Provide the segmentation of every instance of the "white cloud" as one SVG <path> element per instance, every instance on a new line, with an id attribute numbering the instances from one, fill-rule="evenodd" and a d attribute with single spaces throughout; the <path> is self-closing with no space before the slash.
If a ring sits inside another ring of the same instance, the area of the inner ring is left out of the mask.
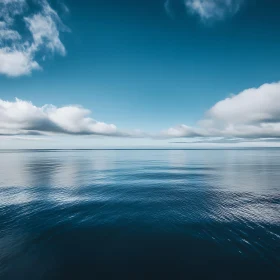
<path id="1" fill-rule="evenodd" d="M 82 107 L 75 105 L 60 107 L 49 105 L 38 107 L 29 102 L 17 99 L 12 102 L 0 100 L 0 135 L 32 135 L 45 134 L 100 135 L 121 137 L 140 138 L 166 139 L 187 138 L 187 142 L 198 143 L 236 143 L 261 141 L 265 142 L 280 141 L 280 82 L 277 83 L 265 84 L 257 88 L 250 88 L 230 97 L 220 101 L 207 111 L 204 118 L 198 122 L 196 126 L 188 126 L 183 124 L 166 130 L 159 133 L 150 134 L 137 130 L 127 132 L 118 129 L 115 125 L 97 121 L 90 117 L 91 111 Z"/>
<path id="2" fill-rule="evenodd" d="M 60 31 L 69 31 L 63 24 L 58 15 L 50 6 L 47 0 L 38 0 L 37 3 L 36 9 L 28 7 L 27 0 L 0 0 L 0 74 L 14 77 L 29 74 L 34 70 L 42 69 L 41 68 L 38 61 L 44 57 L 48 53 L 53 54 L 57 53 L 61 55 L 65 55 L 66 51 L 64 46 L 60 39 Z M 15 17 L 20 23 L 15 22 Z M 32 35 L 28 36 L 28 31 Z M 19 30 L 23 31 L 21 35 Z M 21 30 L 24 26 L 25 30 Z"/>
<path id="3" fill-rule="evenodd" d="M 26 0 L 0 0 L 0 19 L 5 23 L 8 25 L 12 24 L 14 21 L 14 17 L 17 15 L 22 14 L 26 7 Z"/>
<path id="4" fill-rule="evenodd" d="M 205 118 L 199 122 L 197 127 L 191 127 L 183 125 L 173 128 L 167 130 L 162 133 L 163 136 L 174 138 L 179 137 L 192 137 L 196 136 L 205 137 L 223 137 L 228 138 L 232 137 L 252 139 L 273 138 L 280 138 L 280 83 L 265 84 L 257 88 L 253 88 L 245 90 L 236 95 L 234 95 L 215 104 L 206 114 L 206 118 Z"/>
<path id="5" fill-rule="evenodd" d="M 242 0 L 185 0 L 185 4 L 188 9 L 193 13 L 199 15 L 202 20 L 220 20 L 225 18 L 226 16 L 235 14 L 239 9 L 242 2 Z"/>
<path id="6" fill-rule="evenodd" d="M 0 99 L 0 134 L 5 135 L 16 135 L 23 134 L 30 135 L 43 133 L 48 134 L 58 133 L 65 134 L 90 134 L 114 136 L 129 136 L 129 134 L 123 134 L 122 132 L 118 131 L 115 125 L 96 121 L 89 116 L 91 112 L 83 107 L 74 105 L 66 106 L 58 108 L 52 105 L 46 105 L 42 107 L 37 107 L 30 102 L 17 99 L 13 102 L 5 101 Z"/>
<path id="7" fill-rule="evenodd" d="M 27 23 L 29 29 L 32 34 L 34 42 L 32 45 L 32 50 L 33 48 L 36 52 L 37 51 L 39 47 L 44 46 L 53 52 L 57 52 L 63 55 L 65 55 L 65 48 L 59 38 L 59 31 L 58 31 L 55 23 L 50 16 L 45 16 L 41 14 L 37 14 L 33 16 L 33 17 L 25 19 Z"/>
<path id="8" fill-rule="evenodd" d="M 21 38 L 20 34 L 17 31 L 11 30 L 7 28 L 5 28 L 5 24 L 3 22 L 0 26 L 0 28 L 3 28 L 1 29 L 0 30 L 0 38 L 2 38 L 2 40 L 9 41 L 13 41 L 20 40 Z"/>
<path id="9" fill-rule="evenodd" d="M 276 83 L 268 84 L 263 85 L 258 88 L 251 88 L 243 91 L 237 95 L 234 95 L 221 101 L 216 104 L 209 110 L 208 114 L 211 118 L 221 122 L 225 122 L 234 124 L 255 123 L 266 122 L 273 121 L 271 122 L 280 121 L 280 82 Z"/>
<path id="10" fill-rule="evenodd" d="M 173 138 L 188 137 L 195 137 L 200 135 L 199 132 L 195 131 L 195 129 L 186 125 L 182 124 L 175 127 L 170 128 L 167 130 L 162 132 L 161 134 L 164 138 L 164 136 Z"/>
<path id="11" fill-rule="evenodd" d="M 33 60 L 33 58 L 28 50 L 26 51 L 20 51 L 12 49 L 7 48 L 3 48 L 1 49 L 0 50 L 0 73 L 9 76 L 17 76 L 29 74 L 34 70 L 40 69 L 40 67 L 37 62 Z"/>

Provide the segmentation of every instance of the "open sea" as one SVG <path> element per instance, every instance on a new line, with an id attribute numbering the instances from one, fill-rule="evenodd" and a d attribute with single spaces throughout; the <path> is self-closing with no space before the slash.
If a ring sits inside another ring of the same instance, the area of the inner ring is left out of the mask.
<path id="1" fill-rule="evenodd" d="M 68 280 L 73 279 L 224 279 L 280 279 L 280 149 L 213 150 L 0 150 L 0 279 L 28 279 Z"/>

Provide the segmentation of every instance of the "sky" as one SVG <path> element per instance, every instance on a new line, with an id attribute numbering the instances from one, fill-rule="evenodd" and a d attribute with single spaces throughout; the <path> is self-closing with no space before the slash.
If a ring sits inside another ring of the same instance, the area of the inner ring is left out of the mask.
<path id="1" fill-rule="evenodd" d="M 206 147 L 280 146 L 280 58 L 279 54 L 280 40 L 280 2 L 273 0 L 99 0 L 84 1 L 69 0 L 0 0 L 0 149 L 25 148 L 97 148 L 132 147 L 169 147 L 173 148 Z"/>

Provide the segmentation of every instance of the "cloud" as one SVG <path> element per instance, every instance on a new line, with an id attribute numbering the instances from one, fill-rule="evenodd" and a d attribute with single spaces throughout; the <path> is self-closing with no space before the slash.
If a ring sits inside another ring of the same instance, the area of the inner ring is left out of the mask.
<path id="1" fill-rule="evenodd" d="M 60 32 L 70 31 L 62 22 L 57 13 L 52 9 L 47 0 L 39 0 L 35 2 L 32 8 L 28 5 L 27 0 L 0 0 L 0 74 L 12 77 L 31 74 L 32 71 L 42 69 L 38 62 L 47 56 L 57 53 L 61 55 L 65 55 L 66 51 L 64 46 L 60 39 Z"/>
<path id="2" fill-rule="evenodd" d="M 162 132 L 161 134 L 164 138 L 164 136 L 173 138 L 188 137 L 195 137 L 200 136 L 200 133 L 193 128 L 183 124 L 175 127 L 170 128 L 167 130 Z"/>
<path id="3" fill-rule="evenodd" d="M 223 19 L 227 16 L 234 15 L 239 9 L 243 1 L 241 0 L 185 0 L 185 4 L 189 11 L 193 13 L 198 15 L 201 19 L 205 21 L 212 20 L 219 20 Z"/>
<path id="4" fill-rule="evenodd" d="M 39 69 L 41 69 L 40 68 L 39 64 L 35 61 L 33 59 L 29 52 L 14 50 L 11 51 L 9 48 L 4 48 L 0 49 L 0 73 L 9 76 L 18 76 L 28 74 L 30 74 L 32 70 Z"/>
<path id="5" fill-rule="evenodd" d="M 58 107 L 51 105 L 46 105 L 38 107 L 29 102 L 17 99 L 13 102 L 0 100 L 0 135 L 4 136 L 13 135 L 38 135 L 42 134 L 47 135 L 61 134 L 78 135 L 95 135 L 136 138 L 169 139 L 176 139 L 183 138 L 189 143 L 223 143 L 266 142 L 280 142 L 280 82 L 277 83 L 265 84 L 257 88 L 253 88 L 247 89 L 237 94 L 220 101 L 207 111 L 202 119 L 194 126 L 188 126 L 183 124 L 170 128 L 159 133 L 145 133 L 139 130 L 127 131 L 120 130 L 113 124 L 109 124 L 98 121 L 90 117 L 92 111 L 77 105 L 73 105 Z"/>
<path id="6" fill-rule="evenodd" d="M 23 135 L 54 134 L 56 133 L 78 135 L 91 135 L 124 136 L 134 136 L 128 133 L 120 132 L 115 125 L 101 122 L 95 120 L 90 117 L 90 111 L 80 106 L 72 105 L 61 107 L 56 107 L 52 105 L 45 105 L 41 107 L 37 107 L 30 102 L 17 99 L 14 102 L 4 101 L 0 99 L 0 135 Z"/>
<path id="7" fill-rule="evenodd" d="M 258 88 L 251 88 L 243 91 L 237 95 L 234 95 L 221 101 L 216 104 L 209 110 L 208 115 L 213 119 L 217 121 L 222 122 L 237 124 L 243 124 L 245 123 L 250 124 L 268 122 L 280 122 L 280 82 L 277 83 L 267 84 L 262 85 Z"/>
<path id="8" fill-rule="evenodd" d="M 174 18 L 174 16 L 171 5 L 171 0 L 166 0 L 164 4 L 164 7 L 165 11 L 170 18 Z"/>
<path id="9" fill-rule="evenodd" d="M 200 121 L 196 127 L 191 127 L 183 125 L 163 131 L 162 135 L 166 137 L 175 138 L 185 137 L 187 138 L 196 136 L 201 137 L 211 137 L 238 138 L 247 139 L 280 138 L 280 82 L 277 83 L 265 84 L 257 88 L 246 89 L 238 94 L 225 99 L 217 103 L 206 113 L 206 117 Z"/>

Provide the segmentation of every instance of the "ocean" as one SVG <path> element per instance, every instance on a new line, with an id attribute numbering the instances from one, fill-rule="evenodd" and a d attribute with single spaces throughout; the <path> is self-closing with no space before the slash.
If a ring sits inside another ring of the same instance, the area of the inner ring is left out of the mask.
<path id="1" fill-rule="evenodd" d="M 61 279 L 234 279 L 280 279 L 280 149 L 269 149 L 209 150 L 0 150 L 0 279 Z"/>

